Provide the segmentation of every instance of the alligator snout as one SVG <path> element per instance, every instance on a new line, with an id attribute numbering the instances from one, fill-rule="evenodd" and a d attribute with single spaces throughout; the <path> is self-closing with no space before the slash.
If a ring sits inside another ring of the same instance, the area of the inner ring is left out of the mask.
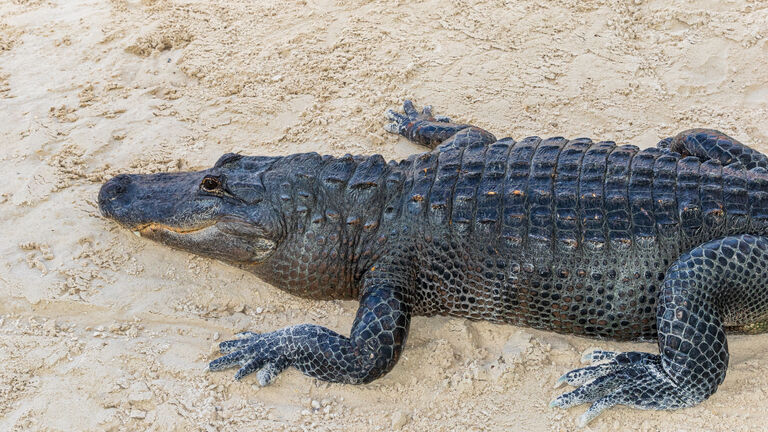
<path id="1" fill-rule="evenodd" d="M 125 174 L 121 174 L 113 178 L 104 184 L 100 190 L 98 200 L 99 208 L 103 216 L 111 217 L 114 206 L 114 202 L 124 195 L 131 183 L 131 177 Z"/>
<path id="2" fill-rule="evenodd" d="M 181 231 L 198 228 L 209 224 L 220 217 L 216 210 L 220 204 L 218 197 L 198 195 L 200 179 L 205 176 L 200 172 L 181 172 L 179 173 L 130 174 L 121 174 L 106 182 L 102 187 L 98 196 L 98 203 L 101 214 L 130 229 L 137 229 L 152 224 L 159 224 Z"/>

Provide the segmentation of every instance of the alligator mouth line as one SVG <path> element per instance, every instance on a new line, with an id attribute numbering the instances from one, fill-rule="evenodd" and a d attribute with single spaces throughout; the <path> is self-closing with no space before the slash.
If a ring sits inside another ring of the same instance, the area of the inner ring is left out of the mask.
<path id="1" fill-rule="evenodd" d="M 131 231 L 135 234 L 140 237 L 149 233 L 154 230 L 163 230 L 173 232 L 179 234 L 188 234 L 200 231 L 211 227 L 215 225 L 218 221 L 214 221 L 214 222 L 201 226 L 189 228 L 183 228 L 175 227 L 159 223 L 149 223 L 141 226 Z"/>

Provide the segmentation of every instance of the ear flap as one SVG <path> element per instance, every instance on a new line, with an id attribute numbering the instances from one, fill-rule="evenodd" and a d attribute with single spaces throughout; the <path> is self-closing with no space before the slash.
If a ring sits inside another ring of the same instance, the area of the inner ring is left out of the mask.
<path id="1" fill-rule="evenodd" d="M 223 166 L 227 164 L 235 162 L 243 158 L 243 155 L 238 154 L 234 153 L 227 153 L 220 157 L 216 163 L 214 164 L 214 168 L 218 168 Z"/>
<path id="2" fill-rule="evenodd" d="M 259 184 L 257 185 L 250 182 L 229 181 L 227 184 L 228 188 L 233 195 L 249 204 L 254 204 L 263 200 L 266 194 L 265 188 Z"/>

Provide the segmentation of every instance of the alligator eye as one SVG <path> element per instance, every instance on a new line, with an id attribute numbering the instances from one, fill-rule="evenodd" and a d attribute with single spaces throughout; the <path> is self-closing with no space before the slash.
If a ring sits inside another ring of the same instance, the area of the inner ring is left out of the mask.
<path id="1" fill-rule="evenodd" d="M 221 186 L 221 182 L 217 177 L 206 176 L 203 180 L 200 186 L 203 191 L 210 192 L 215 192 L 219 190 Z"/>

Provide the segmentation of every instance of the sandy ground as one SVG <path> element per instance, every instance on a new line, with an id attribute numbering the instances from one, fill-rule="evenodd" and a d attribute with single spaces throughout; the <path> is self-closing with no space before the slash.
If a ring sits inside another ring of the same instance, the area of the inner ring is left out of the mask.
<path id="1" fill-rule="evenodd" d="M 94 200 L 101 182 L 117 173 L 195 169 L 209 166 L 225 151 L 274 155 L 305 151 L 329 153 L 378 153 L 399 159 L 421 149 L 382 131 L 384 110 L 409 97 L 442 113 L 489 129 L 499 136 L 589 136 L 649 147 L 660 138 L 697 125 L 716 127 L 766 152 L 768 144 L 768 2 L 755 0 L 689 1 L 602 0 L 381 2 L 312 0 L 300 2 L 174 0 L 6 0 L 0 1 L 0 251 L 0 430 L 297 430 L 514 431 L 572 430 L 584 406 L 565 411 L 547 409 L 556 377 L 575 366 L 586 348 L 657 350 L 652 344 L 618 344 L 448 318 L 415 318 L 403 359 L 389 375 L 366 386 L 328 385 L 288 370 L 270 387 L 259 388 L 252 377 L 237 384 L 230 373 L 206 373 L 203 366 L 216 356 L 216 343 L 241 330 L 265 331 L 309 321 L 347 333 L 357 306 L 352 302 L 312 302 L 291 297 L 238 270 L 142 240 L 99 217 Z M 732 358 L 727 379 L 715 396 L 696 408 L 667 413 L 614 408 L 597 419 L 588 430 L 768 430 L 768 336 L 729 337 Z"/>

